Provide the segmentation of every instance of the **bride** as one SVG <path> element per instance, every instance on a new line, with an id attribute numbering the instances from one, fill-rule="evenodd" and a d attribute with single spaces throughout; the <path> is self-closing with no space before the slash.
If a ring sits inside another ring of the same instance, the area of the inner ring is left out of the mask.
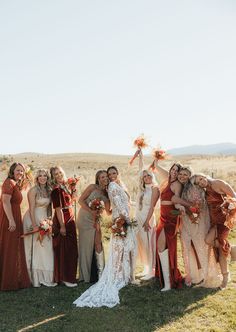
<path id="1" fill-rule="evenodd" d="M 98 282 L 85 291 L 78 299 L 73 302 L 77 307 L 97 307 L 106 306 L 111 308 L 120 303 L 118 291 L 130 282 L 135 283 L 134 273 L 135 253 L 135 236 L 132 227 L 128 227 L 126 237 L 116 236 L 112 233 L 109 248 L 109 255 L 107 263 L 101 277 Z M 108 188 L 108 193 L 112 208 L 112 216 L 113 222 L 120 217 L 124 218 L 127 224 L 130 224 L 129 209 L 129 197 L 123 185 L 119 180 L 118 175 L 118 169 L 114 166 L 110 166 L 107 171 L 110 182 Z"/>

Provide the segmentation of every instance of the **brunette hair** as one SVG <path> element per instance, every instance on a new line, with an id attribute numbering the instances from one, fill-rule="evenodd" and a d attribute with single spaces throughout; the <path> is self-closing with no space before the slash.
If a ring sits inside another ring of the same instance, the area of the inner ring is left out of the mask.
<path id="1" fill-rule="evenodd" d="M 16 162 L 14 163 L 10 166 L 8 174 L 8 178 L 15 180 L 14 177 L 14 172 L 17 166 L 21 166 L 24 170 L 25 172 L 25 167 L 22 163 Z"/>
<path id="2" fill-rule="evenodd" d="M 107 172 L 108 174 L 109 170 L 114 169 L 117 173 L 118 174 L 119 174 L 118 170 L 116 166 L 111 166 L 107 168 Z"/>

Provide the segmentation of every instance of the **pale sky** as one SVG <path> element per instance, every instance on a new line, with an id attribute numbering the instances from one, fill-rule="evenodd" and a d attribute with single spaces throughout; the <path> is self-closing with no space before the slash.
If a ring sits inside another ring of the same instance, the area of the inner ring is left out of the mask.
<path id="1" fill-rule="evenodd" d="M 133 153 L 132 140 L 141 133 L 146 134 L 154 147 L 159 142 L 163 148 L 171 148 L 197 144 L 210 144 L 222 142 L 236 142 L 236 0 L 65 0 L 0 0 L 0 105 L 1 123 L 0 134 L 1 154 L 24 152 L 57 153 L 70 152 L 85 152 L 127 154 Z"/>

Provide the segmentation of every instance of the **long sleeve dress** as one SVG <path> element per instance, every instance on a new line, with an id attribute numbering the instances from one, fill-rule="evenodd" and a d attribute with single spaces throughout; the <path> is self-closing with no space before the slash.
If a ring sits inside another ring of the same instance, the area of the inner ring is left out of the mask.
<path id="1" fill-rule="evenodd" d="M 111 235 L 109 250 L 109 256 L 105 268 L 99 281 L 84 292 L 78 299 L 73 302 L 77 307 L 99 307 L 103 306 L 112 307 L 120 303 L 119 296 L 119 290 L 128 284 L 131 278 L 131 258 L 135 253 L 135 236 L 132 228 L 128 226 L 127 236 L 123 238 L 118 236 Z M 121 186 L 114 182 L 110 182 L 108 189 L 108 193 L 112 208 L 112 216 L 113 220 L 120 216 L 120 213 L 126 217 L 129 217 L 129 203 L 127 194 Z"/>

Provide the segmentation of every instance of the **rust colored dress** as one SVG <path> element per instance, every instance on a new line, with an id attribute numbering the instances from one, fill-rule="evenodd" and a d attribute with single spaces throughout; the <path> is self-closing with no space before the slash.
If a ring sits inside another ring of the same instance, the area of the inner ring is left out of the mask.
<path id="1" fill-rule="evenodd" d="M 206 188 L 206 200 L 208 205 L 210 217 L 211 227 L 212 227 L 216 226 L 217 232 L 217 238 L 224 255 L 228 257 L 230 250 L 230 245 L 227 239 L 228 235 L 229 235 L 230 229 L 225 226 L 224 223 L 226 221 L 226 217 L 223 213 L 221 207 L 221 205 L 224 201 L 224 195 L 218 193 L 214 190 L 213 190 L 211 185 L 209 183 Z"/>
<path id="2" fill-rule="evenodd" d="M 66 236 L 62 236 L 60 233 L 60 224 L 57 217 L 56 211 L 53 218 L 53 238 L 54 260 L 54 278 L 55 282 L 59 282 L 64 281 L 72 283 L 76 282 L 77 263 L 78 257 L 76 230 L 74 216 L 72 208 L 72 201 L 70 193 L 63 186 L 58 186 L 54 188 L 51 194 L 51 197 L 54 209 L 61 207 L 63 212 L 66 231 Z"/>
<path id="3" fill-rule="evenodd" d="M 166 240 L 166 247 L 168 250 L 169 258 L 170 280 L 171 288 L 181 288 L 183 279 L 179 270 L 177 266 L 177 234 L 178 216 L 172 214 L 171 211 L 175 210 L 174 204 L 170 205 L 161 205 L 160 212 L 160 219 L 157 228 L 157 244 L 156 249 L 157 247 L 156 257 L 157 255 L 156 275 L 159 279 L 162 287 L 164 284 L 162 273 L 160 260 L 158 250 L 158 239 L 161 233 L 162 229 L 164 229 Z M 161 193 L 161 201 L 171 201 L 171 199 L 174 194 L 170 188 L 171 184 L 170 181 Z"/>
<path id="4" fill-rule="evenodd" d="M 5 194 L 12 196 L 10 201 L 15 224 L 16 222 L 16 227 L 15 231 L 11 232 L 8 230 L 9 222 L 4 210 L 2 201 L 1 199 L 0 206 L 0 290 L 17 290 L 17 289 L 30 287 L 30 280 L 28 274 L 26 263 L 24 248 L 24 240 L 20 237 L 23 233 L 23 229 L 22 218 L 21 214 L 20 205 L 22 201 L 22 195 L 20 191 L 18 186 L 14 180 L 7 178 L 4 182 L 2 188 L 2 195 Z"/>

